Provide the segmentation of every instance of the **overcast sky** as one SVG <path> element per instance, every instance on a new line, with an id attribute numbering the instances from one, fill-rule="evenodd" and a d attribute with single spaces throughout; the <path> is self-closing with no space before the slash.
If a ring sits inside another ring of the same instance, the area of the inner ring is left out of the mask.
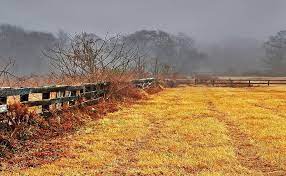
<path id="1" fill-rule="evenodd" d="M 60 29 L 73 33 L 82 31 L 93 32 L 99 35 L 103 35 L 107 32 L 112 33 L 130 33 L 142 29 L 161 29 L 172 33 L 183 32 L 189 34 L 199 41 L 217 41 L 227 37 L 248 37 L 264 39 L 280 30 L 286 29 L 286 0 L 0 0 L 0 23 L 6 23 L 18 25 L 28 29 L 56 32 Z"/>

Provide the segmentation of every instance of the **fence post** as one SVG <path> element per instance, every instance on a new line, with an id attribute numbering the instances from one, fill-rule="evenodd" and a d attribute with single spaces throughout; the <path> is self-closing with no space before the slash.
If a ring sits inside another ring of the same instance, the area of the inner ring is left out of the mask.
<path id="1" fill-rule="evenodd" d="M 268 80 L 268 86 L 270 86 L 270 80 Z"/>
<path id="2" fill-rule="evenodd" d="M 70 94 L 71 97 L 76 96 L 77 91 L 71 91 Z M 69 101 L 70 106 L 71 105 L 75 105 L 75 100 L 71 100 L 73 101 Z"/>
<path id="3" fill-rule="evenodd" d="M 46 93 L 42 93 L 42 100 L 45 100 L 50 99 L 50 92 L 44 92 Z M 49 112 L 49 105 L 42 105 L 42 113 L 45 113 Z"/>
<path id="4" fill-rule="evenodd" d="M 85 94 L 87 92 L 91 92 L 93 88 L 92 89 L 91 85 L 86 85 L 84 90 Z M 85 98 L 88 100 L 89 100 L 92 98 L 90 97 Z"/>
<path id="5" fill-rule="evenodd" d="M 248 85 L 250 88 L 251 84 L 251 80 L 249 80 L 249 83 Z"/>
<path id="6" fill-rule="evenodd" d="M 60 98 L 65 97 L 65 91 L 58 91 L 56 94 L 56 98 Z M 56 105 L 56 109 L 61 109 L 64 105 L 64 103 L 57 103 Z"/>

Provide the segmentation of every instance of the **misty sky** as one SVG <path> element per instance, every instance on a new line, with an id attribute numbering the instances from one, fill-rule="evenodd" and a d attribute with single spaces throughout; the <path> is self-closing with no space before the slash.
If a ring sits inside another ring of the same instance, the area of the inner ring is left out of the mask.
<path id="1" fill-rule="evenodd" d="M 18 25 L 28 29 L 56 32 L 61 29 L 71 33 L 84 31 L 93 32 L 99 35 L 103 35 L 107 32 L 112 33 L 119 32 L 124 34 L 133 32 L 142 29 L 161 29 L 172 33 L 183 32 L 193 36 L 196 40 L 213 42 L 228 37 L 250 37 L 264 40 L 270 35 L 274 34 L 280 30 L 286 30 L 286 0 L 79 0 L 0 0 L 0 23 L 6 23 Z"/>

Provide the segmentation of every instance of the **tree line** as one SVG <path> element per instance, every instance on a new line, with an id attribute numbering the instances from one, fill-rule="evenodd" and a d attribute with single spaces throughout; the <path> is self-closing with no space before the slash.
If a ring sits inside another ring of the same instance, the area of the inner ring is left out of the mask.
<path id="1" fill-rule="evenodd" d="M 100 37 L 93 33 L 80 33 L 73 35 L 68 34 L 63 31 L 54 34 L 47 32 L 29 31 L 13 25 L 4 24 L 0 26 L 0 56 L 4 67 L 8 63 L 13 64 L 13 70 L 20 75 L 34 73 L 39 74 L 57 70 L 56 71 L 66 75 L 76 75 L 91 74 L 95 72 L 104 72 L 107 70 L 113 70 L 114 72 L 131 71 L 138 73 L 139 76 L 147 72 L 153 75 L 176 73 L 190 75 L 195 72 L 210 72 L 224 74 L 241 75 L 245 74 L 260 75 L 271 75 L 276 76 L 285 75 L 286 57 L 286 31 L 281 31 L 274 35 L 269 37 L 265 42 L 259 42 L 252 40 L 239 40 L 236 43 L 232 41 L 223 45 L 217 44 L 210 47 L 205 47 L 197 44 L 193 38 L 183 33 L 172 34 L 159 30 L 141 30 L 130 34 L 124 35 L 105 36 Z M 8 58 L 15 60 L 13 63 Z"/>

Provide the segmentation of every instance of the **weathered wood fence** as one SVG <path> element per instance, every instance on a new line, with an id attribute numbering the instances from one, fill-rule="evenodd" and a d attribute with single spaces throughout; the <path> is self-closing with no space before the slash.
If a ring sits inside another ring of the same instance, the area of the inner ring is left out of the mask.
<path id="1" fill-rule="evenodd" d="M 96 103 L 107 94 L 110 89 L 111 84 L 107 82 L 102 82 L 100 83 L 90 83 L 77 86 L 73 86 L 59 85 L 39 87 L 25 88 L 0 88 L 0 113 L 4 113 L 8 111 L 8 107 L 9 105 L 7 101 L 9 97 L 18 97 L 18 101 L 23 104 L 27 105 L 29 107 L 38 107 L 39 113 L 46 114 L 50 114 L 51 110 L 56 110 L 60 109 L 64 106 L 73 107 L 82 106 L 86 106 L 91 105 Z M 265 85 L 269 86 L 275 84 L 286 84 L 286 80 L 278 80 L 273 79 L 269 80 L 251 79 L 212 79 L 214 80 L 206 79 L 165 79 L 164 81 L 168 84 L 172 85 L 185 84 L 193 84 L 197 85 L 201 84 L 215 86 L 228 86 L 233 87 L 242 85 L 242 86 Z M 139 88 L 146 88 L 158 81 L 154 78 L 148 78 L 144 79 L 140 79 L 131 81 L 133 85 Z"/>
<path id="2" fill-rule="evenodd" d="M 266 85 L 270 86 L 271 85 L 275 85 L 279 84 L 281 85 L 286 84 L 286 80 L 282 80 L 268 79 L 269 80 L 261 79 L 212 79 L 214 80 L 206 79 L 195 79 L 194 83 L 197 84 L 202 84 L 216 86 L 227 86 L 231 87 L 238 86 L 250 86 L 248 87 L 255 85 Z"/>
<path id="3" fill-rule="evenodd" d="M 164 82 L 171 87 L 175 87 L 175 86 L 180 84 L 199 85 L 218 86 L 225 86 L 232 87 L 239 86 L 250 87 L 256 85 L 268 85 L 266 86 L 275 85 L 286 85 L 286 79 L 282 80 L 284 79 L 165 79 Z"/>
<path id="4" fill-rule="evenodd" d="M 37 107 L 40 108 L 40 113 L 45 115 L 49 115 L 52 110 L 60 110 L 65 105 L 69 107 L 86 106 L 90 105 L 95 104 L 108 93 L 110 89 L 111 83 L 107 82 L 103 82 L 99 83 L 90 83 L 77 86 L 70 86 L 62 85 L 48 86 L 32 88 L 0 88 L 0 113 L 4 113 L 8 111 L 8 107 L 9 105 L 7 101 L 9 97 L 18 97 L 19 102 L 26 105 L 29 107 L 39 106 Z M 151 85 L 157 81 L 153 78 L 144 79 L 134 80 L 131 82 L 135 87 L 145 88 Z M 36 100 L 30 100 L 36 97 Z"/>

